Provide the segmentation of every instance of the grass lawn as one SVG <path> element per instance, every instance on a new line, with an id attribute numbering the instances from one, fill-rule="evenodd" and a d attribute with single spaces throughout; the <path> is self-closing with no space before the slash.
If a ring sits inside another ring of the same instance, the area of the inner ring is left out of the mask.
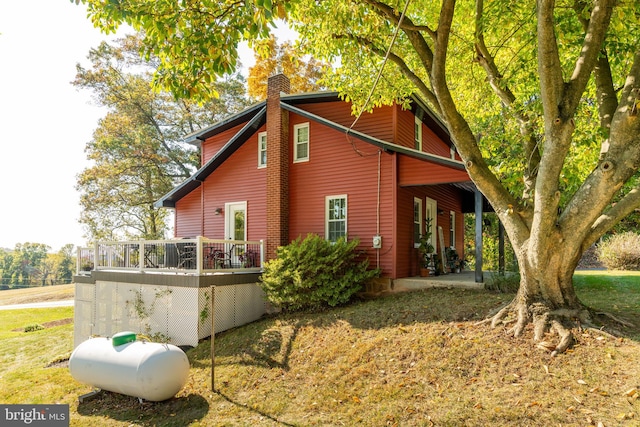
<path id="1" fill-rule="evenodd" d="M 57 326 L 29 333 L 12 330 L 34 323 L 43 323 L 72 317 L 72 308 L 0 311 L 0 361 L 0 403 L 70 403 L 72 426 L 330 426 L 590 426 L 640 426 L 640 318 L 640 274 L 577 273 L 576 286 L 580 299 L 592 307 L 633 323 L 635 327 L 616 327 L 626 335 L 618 339 L 593 331 L 577 332 L 577 344 L 566 353 L 554 358 L 531 342 L 531 334 L 515 339 L 503 329 L 474 325 L 488 313 L 511 299 L 511 294 L 452 289 L 435 289 L 396 294 L 320 313 L 306 313 L 268 318 L 216 336 L 216 392 L 211 391 L 210 340 L 187 352 L 192 365 L 188 382 L 175 398 L 159 403 L 140 403 L 135 398 L 104 392 L 97 398 L 79 405 L 76 397 L 92 389 L 73 380 L 66 367 L 51 363 L 69 356 L 72 348 L 72 324 Z"/>

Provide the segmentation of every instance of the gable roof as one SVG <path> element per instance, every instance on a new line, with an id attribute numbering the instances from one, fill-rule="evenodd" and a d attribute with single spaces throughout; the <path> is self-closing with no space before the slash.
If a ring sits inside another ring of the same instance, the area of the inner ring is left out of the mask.
<path id="1" fill-rule="evenodd" d="M 266 101 L 263 101 L 211 126 L 187 135 L 184 141 L 192 144 L 199 145 L 208 138 L 246 122 L 245 126 L 226 143 L 212 158 L 190 177 L 154 203 L 154 207 L 175 207 L 176 202 L 195 189 L 261 127 L 266 121 Z M 337 92 L 316 92 L 294 95 L 282 94 L 281 98 L 280 107 L 344 133 L 349 134 L 386 151 L 395 152 L 422 160 L 439 164 L 459 170 L 464 170 L 464 164 L 460 161 L 433 154 L 427 153 L 382 140 L 352 129 L 299 108 L 294 105 L 301 104 L 341 101 Z M 451 144 L 448 131 L 444 125 L 418 98 L 414 97 L 418 108 L 424 111 L 423 122 L 429 126 L 444 141 Z"/>

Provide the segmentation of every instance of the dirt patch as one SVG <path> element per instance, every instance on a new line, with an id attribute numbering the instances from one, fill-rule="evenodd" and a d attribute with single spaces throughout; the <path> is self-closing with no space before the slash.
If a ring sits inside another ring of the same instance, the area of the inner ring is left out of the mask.
<path id="1" fill-rule="evenodd" d="M 50 363 L 45 366 L 47 368 L 67 368 L 69 365 L 69 358 L 62 358 L 64 359 L 59 359 L 54 361 Z"/>
<path id="2" fill-rule="evenodd" d="M 48 328 L 52 327 L 65 325 L 73 323 L 73 318 L 64 318 L 66 319 L 61 319 L 53 321 L 46 322 L 41 324 L 45 329 Z M 18 329 L 13 329 L 12 332 L 19 332 L 24 330 L 24 328 L 16 328 Z"/>

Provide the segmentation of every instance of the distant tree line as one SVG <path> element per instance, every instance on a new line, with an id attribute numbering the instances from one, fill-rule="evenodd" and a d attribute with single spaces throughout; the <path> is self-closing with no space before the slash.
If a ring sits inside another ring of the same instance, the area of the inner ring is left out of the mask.
<path id="1" fill-rule="evenodd" d="M 0 249 L 0 289 L 42 286 L 71 283 L 75 265 L 74 247 L 71 243 L 66 245 L 56 253 L 50 253 L 51 248 L 47 245 L 40 243 L 28 243 L 17 244 L 13 250 Z"/>

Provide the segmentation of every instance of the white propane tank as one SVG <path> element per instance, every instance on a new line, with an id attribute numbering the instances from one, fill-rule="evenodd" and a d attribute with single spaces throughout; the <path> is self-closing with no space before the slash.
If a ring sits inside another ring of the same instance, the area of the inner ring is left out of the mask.
<path id="1" fill-rule="evenodd" d="M 134 332 L 122 332 L 110 338 L 92 338 L 80 344 L 72 353 L 69 360 L 69 367 L 72 377 L 78 381 L 105 390 L 132 396 L 151 401 L 163 401 L 176 395 L 185 384 L 188 377 L 190 365 L 186 354 L 179 348 L 173 345 L 141 341 L 137 341 Z"/>

